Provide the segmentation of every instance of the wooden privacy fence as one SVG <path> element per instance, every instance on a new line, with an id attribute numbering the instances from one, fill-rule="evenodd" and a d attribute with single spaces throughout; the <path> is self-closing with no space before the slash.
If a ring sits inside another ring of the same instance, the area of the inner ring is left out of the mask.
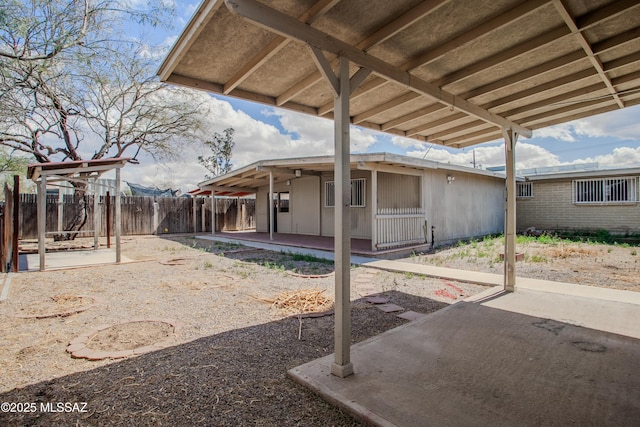
<path id="1" fill-rule="evenodd" d="M 6 183 L 4 188 L 5 200 L 4 204 L 0 208 L 0 272 L 6 272 L 10 271 L 17 272 L 19 263 L 18 254 L 18 227 L 19 223 L 18 218 L 19 196 L 18 198 L 19 186 L 19 178 L 14 175 L 14 187 L 13 191 Z"/>
<path id="2" fill-rule="evenodd" d="M 121 204 L 122 226 L 121 235 L 140 235 L 206 232 L 211 232 L 211 198 L 197 198 L 175 197 L 157 198 L 142 196 L 121 196 Z M 255 228 L 255 199 L 216 199 L 216 231 L 231 231 Z M 73 195 L 64 195 L 61 200 L 58 195 L 46 195 L 46 233 L 64 230 L 64 218 L 70 218 L 75 211 Z M 20 194 L 20 239 L 37 239 L 37 194 Z M 85 200 L 88 217 L 78 236 L 93 236 L 94 212 L 93 195 L 86 195 Z M 106 236 L 107 210 L 106 196 L 99 196 L 100 223 L 99 236 Z M 113 234 L 115 213 L 115 196 L 110 196 L 111 233 Z"/>

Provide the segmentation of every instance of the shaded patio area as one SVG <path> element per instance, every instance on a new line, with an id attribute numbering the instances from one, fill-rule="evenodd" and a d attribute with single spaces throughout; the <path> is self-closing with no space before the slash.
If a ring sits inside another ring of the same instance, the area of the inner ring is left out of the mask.
<path id="1" fill-rule="evenodd" d="M 289 370 L 291 377 L 362 421 L 380 426 L 455 425 L 635 425 L 640 417 L 640 339 L 584 327 L 566 311 L 566 321 L 550 320 L 547 304 L 555 305 L 561 314 L 564 307 L 572 307 L 572 312 L 591 312 L 593 321 L 604 329 L 640 316 L 640 305 L 634 292 L 618 291 L 622 297 L 629 292 L 628 303 L 596 299 L 589 297 L 527 290 L 509 294 L 495 293 L 482 300 L 461 302 L 353 346 L 351 355 L 355 374 L 347 378 L 339 378 L 331 374 L 332 355 Z"/>
<path id="2" fill-rule="evenodd" d="M 255 242 L 299 248 L 305 248 L 326 251 L 334 251 L 334 238 L 331 236 L 318 236 L 294 234 L 278 233 L 273 233 L 273 240 L 270 240 L 270 233 L 251 231 L 240 231 L 236 232 L 216 232 L 213 237 L 234 240 Z M 371 239 L 365 239 L 351 238 L 351 251 L 352 255 L 381 258 L 388 258 L 399 257 L 409 254 L 413 251 L 426 250 L 431 246 L 427 245 L 408 246 L 396 249 L 371 251 Z"/>

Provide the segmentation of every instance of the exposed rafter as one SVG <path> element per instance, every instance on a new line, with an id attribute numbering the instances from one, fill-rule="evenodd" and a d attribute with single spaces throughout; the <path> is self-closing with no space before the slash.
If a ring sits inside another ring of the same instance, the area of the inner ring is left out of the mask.
<path id="1" fill-rule="evenodd" d="M 608 89 L 616 103 L 623 109 L 624 105 L 620 98 L 616 93 L 616 89 L 614 88 L 605 72 L 603 65 L 596 56 L 590 44 L 585 35 L 577 25 L 571 13 L 562 1 L 563 0 L 553 0 L 554 5 L 565 22 L 586 54 L 589 60 L 600 77 Z"/>
<path id="2" fill-rule="evenodd" d="M 339 54 L 348 58 L 355 63 L 371 70 L 376 74 L 432 99 L 485 121 L 500 127 L 511 129 L 526 137 L 531 137 L 531 131 L 517 124 L 492 113 L 438 88 L 423 80 L 377 58 L 369 55 L 359 49 L 311 27 L 307 26 L 288 16 L 253 0 L 226 0 L 228 6 L 231 11 L 271 30 L 335 54 Z"/>
<path id="3" fill-rule="evenodd" d="M 272 41 L 255 56 L 236 72 L 225 84 L 223 90 L 223 94 L 227 95 L 240 84 L 256 70 L 281 50 L 290 40 L 281 36 L 276 36 Z M 310 24 L 324 14 L 341 0 L 320 0 L 297 19 L 300 21 Z"/>

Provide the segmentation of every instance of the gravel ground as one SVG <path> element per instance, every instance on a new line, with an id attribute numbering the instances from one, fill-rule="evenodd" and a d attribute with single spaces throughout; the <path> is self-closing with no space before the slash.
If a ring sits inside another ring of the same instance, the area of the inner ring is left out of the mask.
<path id="1" fill-rule="evenodd" d="M 302 425 L 306 426 L 359 425 L 355 420 L 326 403 L 285 376 L 288 369 L 333 352 L 333 315 L 299 319 L 262 301 L 295 290 L 319 289 L 332 299 L 333 291 L 332 265 L 322 261 L 208 241 L 187 236 L 123 238 L 123 255 L 136 262 L 124 264 L 12 275 L 8 299 L 0 304 L 0 334 L 3 344 L 0 350 L 0 401 L 37 409 L 33 412 L 0 412 L 0 425 Z M 486 288 L 480 286 L 406 274 L 386 272 L 358 267 L 352 270 L 352 338 L 355 343 L 407 322 L 392 313 L 384 313 L 362 298 L 373 291 L 408 310 L 427 314 Z M 73 358 L 65 351 L 70 341 L 94 329 L 135 319 L 165 320 L 182 324 L 167 348 L 126 359 L 92 361 Z M 37 312 L 68 311 L 70 303 L 74 315 L 38 318 L 21 316 Z M 58 402 L 70 404 L 71 412 L 52 412 Z M 75 314 L 85 298 L 88 308 Z"/>

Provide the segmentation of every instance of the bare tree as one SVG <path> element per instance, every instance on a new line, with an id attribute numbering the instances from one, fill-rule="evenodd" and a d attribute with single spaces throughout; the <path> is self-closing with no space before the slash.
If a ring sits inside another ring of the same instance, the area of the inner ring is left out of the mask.
<path id="1" fill-rule="evenodd" d="M 206 157 L 204 156 L 199 156 L 198 161 L 211 173 L 205 177 L 210 178 L 227 173 L 231 170 L 233 166 L 231 162 L 232 152 L 235 143 L 233 140 L 234 128 L 228 128 L 223 131 L 224 135 L 217 132 L 214 132 L 213 139 L 205 141 L 204 145 L 211 149 L 212 155 Z"/>
<path id="2" fill-rule="evenodd" d="M 149 47 L 140 40 L 123 36 L 122 25 L 128 23 L 159 24 L 168 11 L 160 0 L 144 11 L 127 8 L 123 0 L 8 0 L 0 13 L 0 145 L 32 157 L 37 162 L 94 159 L 128 156 L 135 162 L 139 154 L 144 151 L 156 156 L 172 156 L 177 145 L 197 141 L 200 121 L 208 111 L 184 94 L 186 89 L 172 88 L 157 81 L 153 74 L 157 67 Z M 78 231 L 87 220 L 86 185 L 81 182 L 73 182 L 77 212 L 65 225 L 65 231 Z M 74 238 L 75 234 L 66 233 L 57 238 Z"/>

